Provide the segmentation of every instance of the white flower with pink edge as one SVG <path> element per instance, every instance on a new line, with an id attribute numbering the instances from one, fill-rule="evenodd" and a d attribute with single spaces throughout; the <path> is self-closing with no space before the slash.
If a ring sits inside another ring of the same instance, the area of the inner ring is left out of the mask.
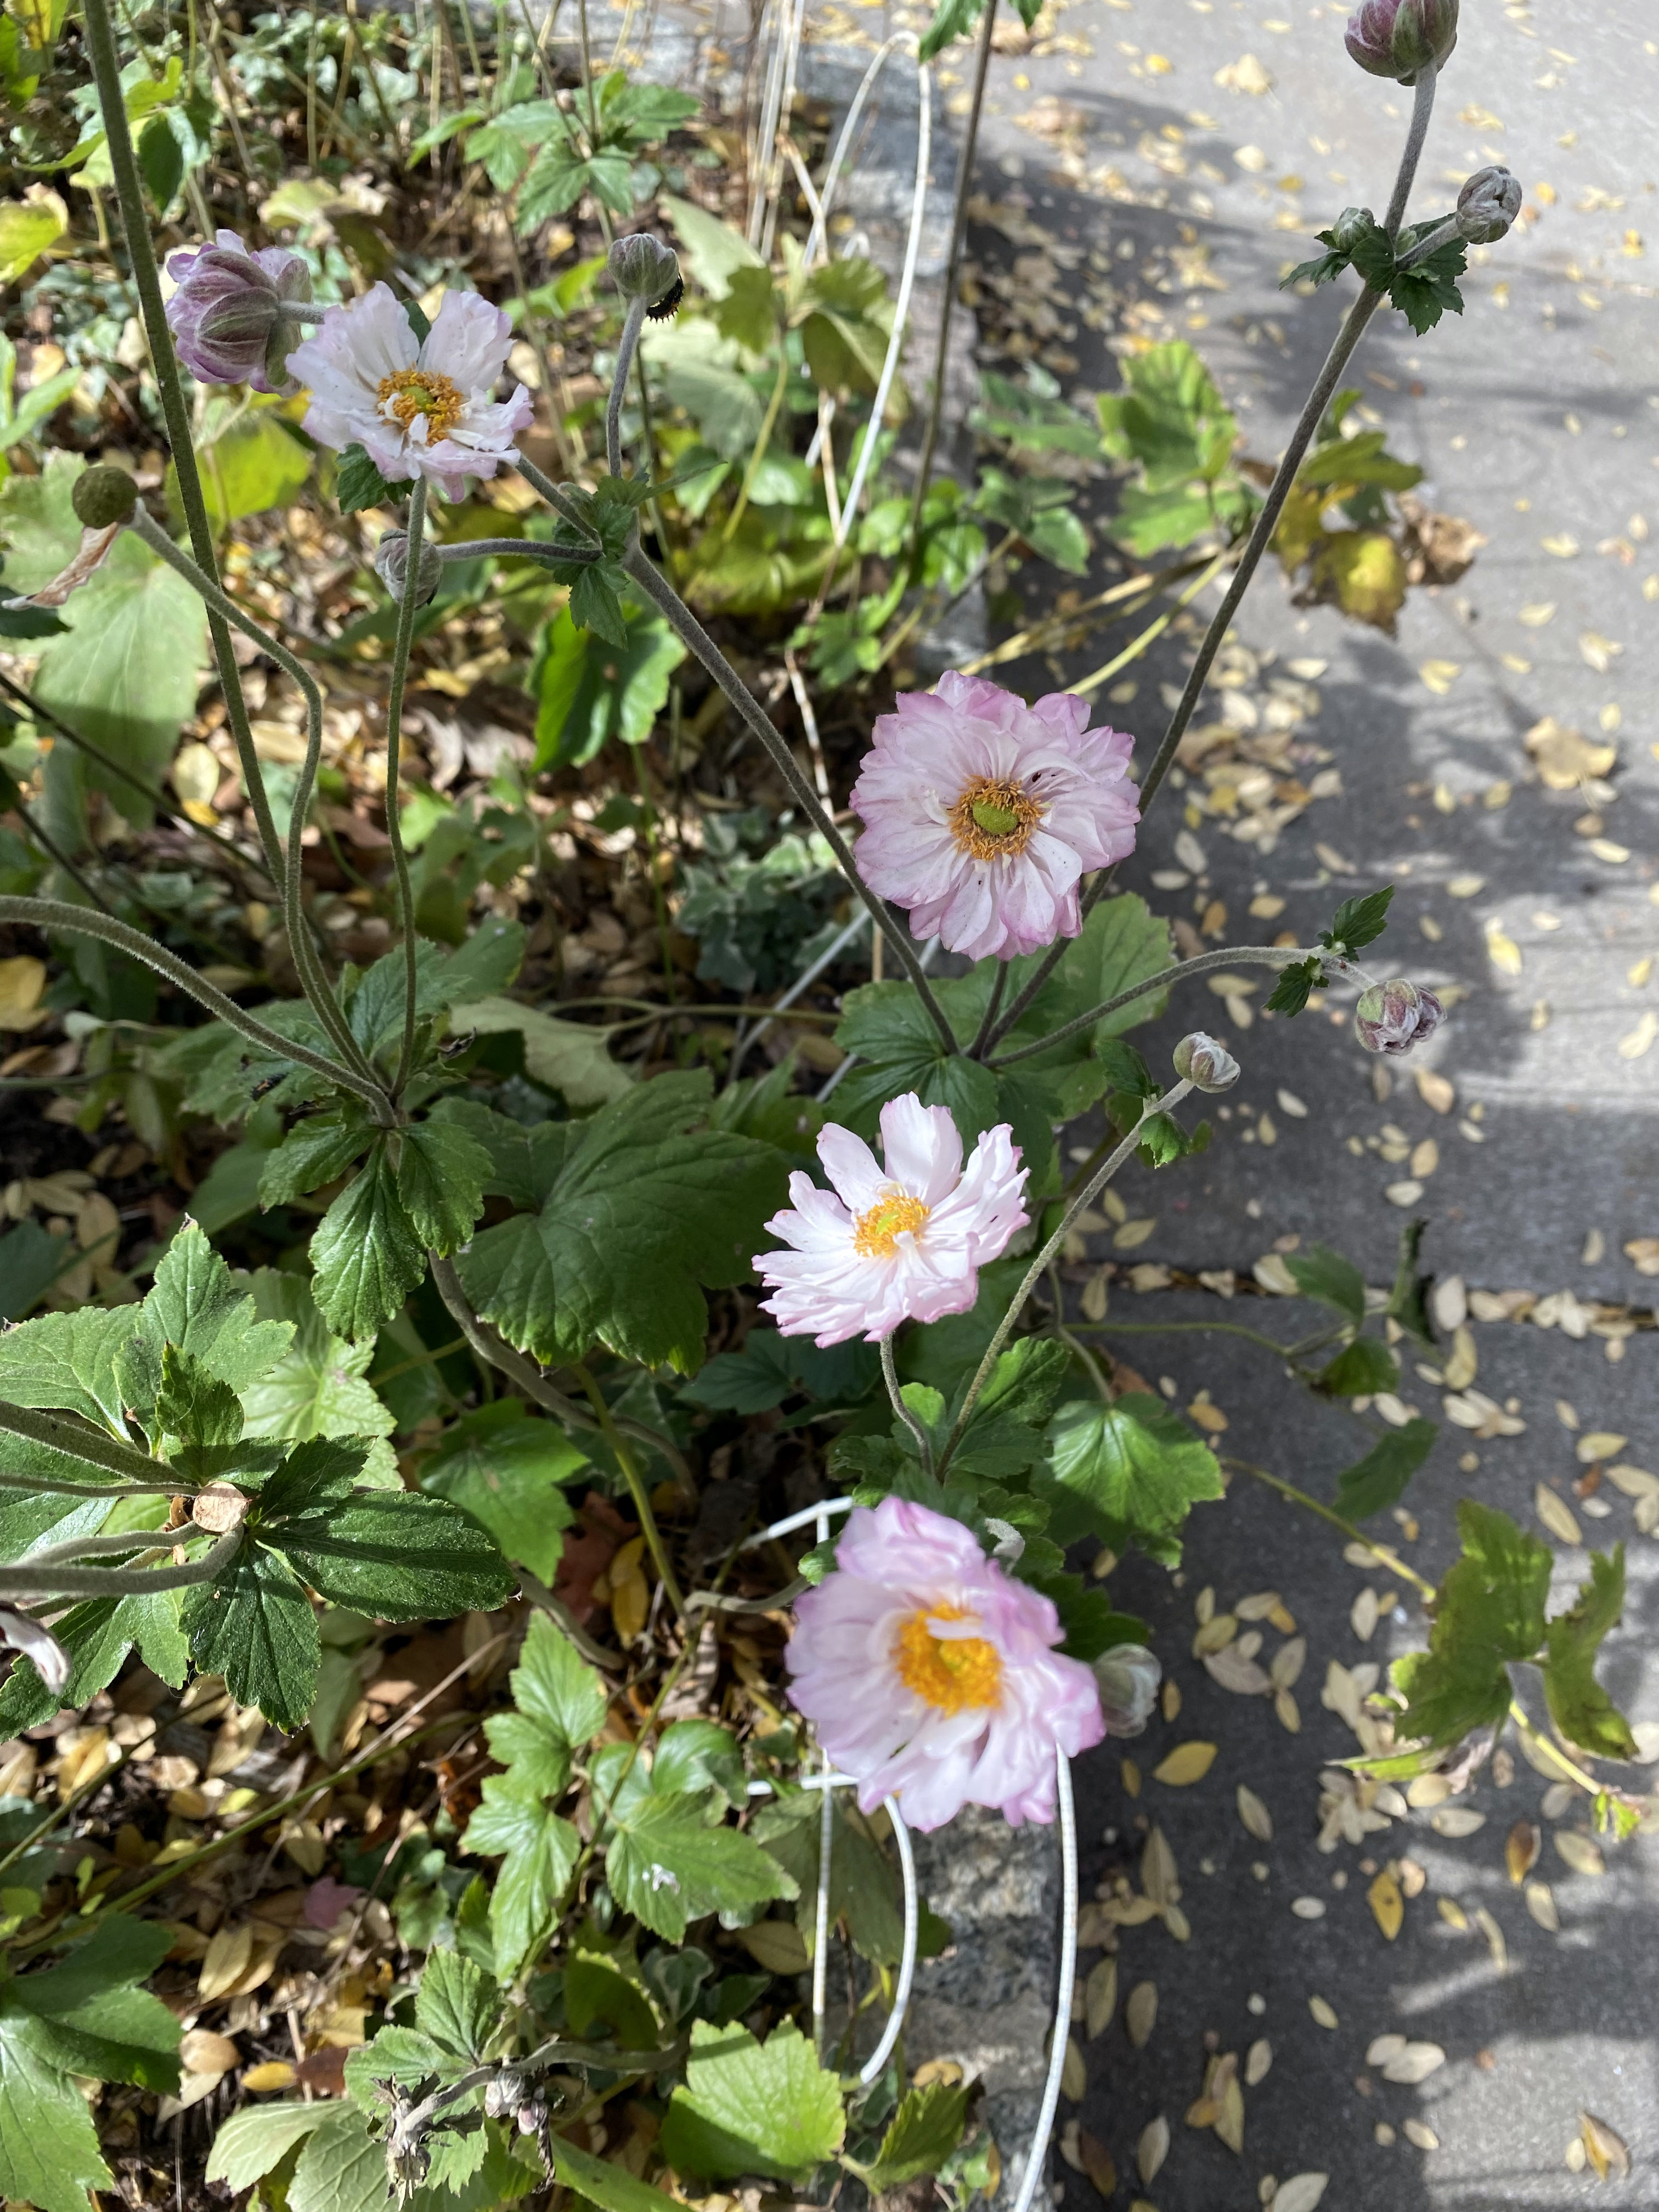
<path id="1" fill-rule="evenodd" d="M 1006 1123 L 985 1132 L 963 1165 L 962 1139 L 950 1111 L 909 1093 L 885 1104 L 880 1116 L 884 1165 L 853 1132 L 833 1123 L 821 1132 L 817 1148 L 834 1189 L 823 1192 L 802 1171 L 791 1175 L 789 1206 L 765 1225 L 790 1249 L 757 1255 L 753 1263 L 774 1296 L 762 1304 L 785 1335 L 811 1334 L 823 1348 L 862 1333 L 872 1343 L 890 1336 L 907 1319 L 927 1322 L 971 1309 L 977 1297 L 977 1269 L 1002 1254 L 1013 1233 L 1029 1220 L 1022 1200 L 1027 1173 Z"/>
<path id="2" fill-rule="evenodd" d="M 351 303 L 328 310 L 319 330 L 288 356 L 289 374 L 311 389 L 305 428 L 322 443 L 338 451 L 359 444 L 388 483 L 426 478 L 453 502 L 465 497 L 466 477 L 492 478 L 501 462 L 514 458 L 516 440 L 533 419 L 531 393 L 520 386 L 504 404 L 493 397 L 513 339 L 509 317 L 475 292 L 447 291 L 427 337 L 418 340 L 403 307 L 383 282 Z"/>

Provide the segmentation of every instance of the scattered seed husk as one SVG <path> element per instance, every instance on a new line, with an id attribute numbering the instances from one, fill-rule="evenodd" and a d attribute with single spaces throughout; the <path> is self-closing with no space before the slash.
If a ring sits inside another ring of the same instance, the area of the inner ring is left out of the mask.
<path id="1" fill-rule="evenodd" d="M 1183 1943 L 1190 1940 L 1191 1928 L 1188 1919 L 1180 1905 L 1172 1903 L 1164 1909 L 1163 1917 L 1166 1929 L 1174 1940 Z"/>
<path id="2" fill-rule="evenodd" d="M 1522 1818 L 1512 1826 L 1505 1839 L 1505 1863 L 1511 1882 L 1518 1887 L 1536 1863 L 1541 1849 L 1541 1835 L 1538 1826 Z"/>
<path id="3" fill-rule="evenodd" d="M 1440 2148 L 1440 2139 L 1432 2129 L 1426 2124 L 1414 2118 L 1407 2118 L 1403 2123 L 1403 2130 L 1408 2140 L 1416 2147 L 1426 2152 Z"/>
<path id="4" fill-rule="evenodd" d="M 1246 2056 L 1244 2075 L 1246 2086 L 1255 2087 L 1265 2078 L 1272 2065 L 1273 2054 L 1270 2042 L 1266 2039 L 1258 2039 L 1250 2045 Z"/>
<path id="5" fill-rule="evenodd" d="M 1547 1531 L 1563 1543 L 1575 1547 L 1582 1545 L 1583 1539 L 1577 1521 L 1560 1497 L 1541 1481 L 1535 1488 L 1534 1504 L 1538 1518 Z"/>
<path id="6" fill-rule="evenodd" d="M 1193 1656 L 1201 1658 L 1221 1650 L 1233 1640 L 1237 1630 L 1237 1620 L 1234 1614 L 1228 1613 L 1215 1615 L 1200 1626 L 1194 1637 L 1192 1647 Z"/>
<path id="7" fill-rule="evenodd" d="M 1173 1723 L 1178 1716 L 1182 1707 L 1182 1694 L 1179 1686 L 1171 1679 L 1166 1679 L 1163 1685 L 1161 1694 L 1161 1708 L 1165 1723 Z"/>
<path id="8" fill-rule="evenodd" d="M 1385 2122 L 1377 2122 L 1373 2131 L 1373 2139 L 1380 2148 L 1391 2148 L 1397 2139 L 1395 2131 L 1392 2125 Z"/>
<path id="9" fill-rule="evenodd" d="M 1170 1787 L 1189 1787 L 1200 1782 L 1207 1773 L 1216 1756 L 1218 1747 L 1214 1743 L 1198 1740 L 1190 1740 L 1172 1749 L 1153 1771 L 1153 1778 Z"/>
<path id="10" fill-rule="evenodd" d="M 1329 2177 L 1323 2172 L 1304 2172 L 1288 2179 L 1280 2184 L 1272 2200 L 1272 2212 L 1316 2212 L 1324 2196 Z"/>
<path id="11" fill-rule="evenodd" d="M 1407 2039 L 1403 2034 L 1389 2032 L 1374 2038 L 1366 2050 L 1366 2064 L 1382 2068 L 1407 2047 Z"/>
<path id="12" fill-rule="evenodd" d="M 1540 1811 L 1545 1819 L 1553 1820 L 1560 1819 L 1573 1804 L 1575 1794 L 1573 1784 L 1563 1782 L 1555 1782 L 1547 1790 L 1540 1802 Z"/>
<path id="13" fill-rule="evenodd" d="M 1437 1771 L 1416 1776 L 1408 1785 L 1406 1793 L 1408 1807 L 1419 1809 L 1443 1804 L 1452 1794 L 1452 1782 L 1444 1775 Z"/>
<path id="14" fill-rule="evenodd" d="M 1235 1603 L 1233 1611 L 1240 1620 L 1254 1622 L 1267 1618 L 1281 1601 L 1278 1591 L 1269 1590 L 1248 1595 Z"/>
<path id="15" fill-rule="evenodd" d="M 1115 2164 L 1105 2146 L 1087 2130 L 1079 2128 L 1078 2137 L 1078 2148 L 1083 2170 L 1102 2198 L 1109 2201 L 1116 2191 L 1117 2179 Z"/>
<path id="16" fill-rule="evenodd" d="M 1241 1820 L 1249 1834 L 1261 1842 L 1271 1842 L 1274 1831 L 1272 1815 L 1261 1799 L 1244 1784 L 1239 1784 L 1236 1794 L 1237 1808 Z"/>
<path id="17" fill-rule="evenodd" d="M 251 1923 L 220 1929 L 211 1937 L 199 1970 L 198 1998 L 204 2004 L 228 1993 L 246 1971 L 252 1957 L 254 1932 Z"/>
<path id="18" fill-rule="evenodd" d="M 1626 2144 L 1607 2124 L 1581 2108 L 1580 2116 L 1580 2135 L 1588 2160 L 1600 2179 L 1627 2178 L 1631 2171 L 1631 2160 Z"/>
<path id="19" fill-rule="evenodd" d="M 1398 1863 L 1397 1871 L 1404 1895 L 1409 1900 L 1419 1895 L 1426 1886 L 1427 1879 L 1426 1871 L 1419 1862 L 1409 1856 L 1404 1856 Z"/>
<path id="20" fill-rule="evenodd" d="M 1574 1830 L 1557 1830 L 1553 1836 L 1555 1848 L 1561 1857 L 1573 1871 L 1590 1876 L 1600 1876 L 1606 1872 L 1606 1863 L 1601 1849 L 1592 1839 Z"/>
<path id="21" fill-rule="evenodd" d="M 1214 2123 L 1213 2130 L 1218 2139 L 1237 2155 L 1243 2155 L 1245 2111 L 1243 2090 L 1237 2077 L 1236 2056 L 1229 2053 L 1224 2064 L 1230 2063 L 1233 2070 L 1228 2075 L 1221 2094 L 1219 2116 Z"/>
<path id="22" fill-rule="evenodd" d="M 1476 1832 L 1486 1825 L 1486 1815 L 1470 1808 L 1444 1804 L 1431 1814 L 1431 1826 L 1435 1832 L 1449 1839 L 1462 1838 Z"/>
<path id="23" fill-rule="evenodd" d="M 1397 1938 L 1403 1924 L 1404 1900 L 1397 1876 L 1390 1869 L 1385 1868 L 1372 1881 L 1367 1893 L 1367 1899 L 1377 1924 L 1386 1940 L 1391 1942 Z"/>
<path id="24" fill-rule="evenodd" d="M 1224 1689 L 1239 1695 L 1270 1695 L 1274 1686 L 1267 1673 L 1235 1641 L 1217 1652 L 1204 1654 L 1202 1662 L 1207 1674 Z"/>
<path id="25" fill-rule="evenodd" d="M 1351 1626 L 1355 1636 L 1362 1642 L 1369 1641 L 1376 1626 L 1379 1615 L 1379 1606 L 1376 1591 L 1368 1586 L 1362 1589 L 1353 1601 L 1350 1612 Z"/>
<path id="26" fill-rule="evenodd" d="M 1484 1906 L 1476 1908 L 1474 1917 L 1475 1923 L 1486 1942 L 1495 1970 L 1500 1975 L 1506 1975 L 1509 1970 L 1509 1960 L 1506 1942 L 1500 1926 L 1490 1911 Z"/>
<path id="27" fill-rule="evenodd" d="M 1293 1899 L 1290 1909 L 1294 1916 L 1305 1920 L 1317 1920 L 1325 1917 L 1327 1907 L 1322 1899 L 1304 1894 Z"/>
<path id="28" fill-rule="evenodd" d="M 1400 2051 L 1393 2052 L 1382 2067 L 1383 2079 L 1390 2082 L 1409 2086 L 1419 2085 L 1446 2063 L 1446 2054 L 1443 2047 L 1432 2042 L 1407 2040 Z"/>
<path id="29" fill-rule="evenodd" d="M 1469 1925 L 1468 1916 L 1460 1904 L 1447 1896 L 1437 1899 L 1437 1911 L 1445 1923 L 1459 1932 L 1467 1932 Z"/>
<path id="30" fill-rule="evenodd" d="M 1141 1776 L 1138 1763 L 1126 1756 L 1121 1762 L 1121 1777 L 1125 1793 L 1133 1799 L 1139 1799 L 1141 1789 Z"/>
<path id="31" fill-rule="evenodd" d="M 1574 2136 L 1566 2147 L 1563 2160 L 1569 2171 L 1576 2174 L 1583 2172 L 1588 2161 L 1582 2134 Z"/>
<path id="32" fill-rule="evenodd" d="M 1352 1673 L 1336 1660 L 1328 1661 L 1325 1683 L 1321 1693 L 1321 1704 L 1340 1717 L 1349 1728 L 1357 1731 L 1362 1702 L 1360 1691 Z"/>
<path id="33" fill-rule="evenodd" d="M 1553 1893 L 1547 1883 L 1534 1880 L 1525 1884 L 1524 1898 L 1528 1910 L 1535 1923 L 1550 1933 L 1558 1933 L 1560 1926 L 1559 1912 Z"/>
<path id="34" fill-rule="evenodd" d="M 1292 1694 L 1289 1690 L 1281 1688 L 1274 1693 L 1274 1709 L 1276 1716 L 1283 1727 L 1292 1735 L 1300 1733 L 1301 1723 L 1299 1710 Z"/>
<path id="35" fill-rule="evenodd" d="M 1194 1617 L 1200 1626 L 1208 1623 L 1214 1616 L 1216 1601 L 1213 1586 L 1206 1585 L 1199 1593 L 1194 1601 Z"/>
<path id="36" fill-rule="evenodd" d="M 1144 2047 L 1151 2037 L 1156 2022 L 1158 2003 L 1157 1984 L 1152 1981 L 1143 1981 L 1132 1989 L 1126 2002 L 1124 2015 L 1125 2029 L 1132 2045 L 1138 2049 Z"/>
<path id="37" fill-rule="evenodd" d="M 1115 1958 L 1108 1957 L 1099 1961 L 1091 1971 L 1085 1984 L 1085 2023 L 1087 2039 L 1092 2041 L 1100 2035 L 1109 2023 L 1115 2009 L 1117 1986 L 1117 1965 Z"/>
<path id="38" fill-rule="evenodd" d="M 1280 1646 L 1271 1662 L 1269 1670 L 1274 1688 L 1288 1691 L 1292 1688 L 1299 1679 L 1305 1665 L 1307 1649 L 1305 1638 L 1297 1635 Z"/>
<path id="39" fill-rule="evenodd" d="M 1062 2094 L 1073 2102 L 1080 2101 L 1086 2093 L 1088 2078 L 1086 2065 L 1082 2051 L 1074 2039 L 1068 2037 L 1062 2068 L 1061 2082 Z"/>
<path id="40" fill-rule="evenodd" d="M 1167 2158 L 1170 2140 L 1170 2131 L 1168 2121 L 1162 2114 L 1144 2127 L 1138 2140 L 1136 2150 L 1137 2170 L 1143 2185 L 1150 2186 Z"/>
<path id="41" fill-rule="evenodd" d="M 1334 2008 L 1322 1996 L 1316 1994 L 1310 1996 L 1308 2002 L 1310 2013 L 1317 2024 L 1328 2029 L 1334 2030 L 1339 2027 L 1339 2018 Z"/>
<path id="42" fill-rule="evenodd" d="M 1141 1865 L 1142 1888 L 1147 1897 L 1159 1910 L 1176 1900 L 1180 1895 L 1178 1869 L 1173 1852 L 1161 1827 L 1155 1825 L 1150 1829 L 1143 1851 Z"/>

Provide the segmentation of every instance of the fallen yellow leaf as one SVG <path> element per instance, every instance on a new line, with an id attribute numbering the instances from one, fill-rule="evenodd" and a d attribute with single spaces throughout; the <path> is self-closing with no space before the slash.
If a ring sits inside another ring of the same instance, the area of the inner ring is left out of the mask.
<path id="1" fill-rule="evenodd" d="M 1217 1753 L 1217 1745 L 1209 1742 L 1193 1739 L 1176 1747 L 1153 1771 L 1154 1778 L 1168 1786 L 1179 1787 L 1189 1786 L 1200 1781 L 1208 1771 Z"/>
<path id="2" fill-rule="evenodd" d="M 1391 1942 L 1397 1938 L 1403 1924 L 1403 1898 L 1398 1881 L 1393 1872 L 1385 1868 L 1371 1882 L 1367 1893 L 1369 1902 L 1378 1925 L 1386 1939 Z"/>

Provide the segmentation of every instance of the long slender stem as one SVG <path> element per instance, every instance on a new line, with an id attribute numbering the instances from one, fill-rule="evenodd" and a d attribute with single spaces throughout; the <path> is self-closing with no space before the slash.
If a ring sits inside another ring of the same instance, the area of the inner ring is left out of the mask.
<path id="1" fill-rule="evenodd" d="M 108 0 L 84 0 L 83 24 L 131 270 L 174 464 L 179 501 L 198 562 L 205 572 L 217 577 L 214 538 L 191 440 L 189 416 L 167 319 L 125 99 Z M 228 720 L 271 878 L 280 890 L 285 878 L 283 848 L 264 783 L 226 618 L 210 605 L 207 619 Z"/>
<path id="2" fill-rule="evenodd" d="M 32 1595 L 98 1596 L 144 1595 L 211 1583 L 228 1563 L 243 1540 L 240 1526 L 226 1532 L 200 1559 L 166 1569 L 131 1570 L 40 1566 L 27 1562 L 0 1568 L 0 1598 Z"/>
<path id="3" fill-rule="evenodd" d="M 759 739 L 805 815 L 830 846 L 838 863 L 915 988 L 950 1055 L 962 1049 L 948 1019 L 933 992 L 908 933 L 864 880 L 854 862 L 853 852 L 770 720 L 708 632 L 635 544 L 625 558 L 624 566 L 699 659 Z"/>
<path id="4" fill-rule="evenodd" d="M 774 428 L 786 394 L 789 374 L 789 357 L 787 332 L 779 331 L 780 361 L 778 373 L 735 501 L 721 532 L 721 544 L 728 543 L 739 525 L 750 499 L 752 488 L 769 447 Z"/>
<path id="5" fill-rule="evenodd" d="M 573 1362 L 572 1370 L 580 1383 L 592 1409 L 594 1417 L 622 1471 L 662 1586 L 681 1624 L 687 1619 L 684 1600 L 654 1516 L 643 1477 L 594 1378 L 583 1364 Z"/>
<path id="6" fill-rule="evenodd" d="M 1143 1122 L 1177 1103 L 1194 1088 L 1184 1078 L 1158 1098 L 1144 1103 L 1141 1121 L 1129 1132 L 1069 1206 L 1056 1229 L 1033 1258 L 979 1364 L 939 1462 L 938 1471 L 941 1478 L 1026 1301 L 1082 1214 L 1139 1146 Z"/>
<path id="7" fill-rule="evenodd" d="M 1006 987 L 1009 964 L 1002 960 L 999 964 L 980 1028 L 969 1048 L 969 1056 L 976 1059 L 981 1055 L 994 1029 Z"/>
<path id="8" fill-rule="evenodd" d="M 1352 1541 L 1365 1547 L 1395 1573 L 1414 1587 L 1428 1603 L 1437 1596 L 1435 1586 L 1401 1558 L 1391 1547 L 1373 1538 L 1335 1510 L 1287 1481 L 1249 1462 L 1230 1456 L 1222 1463 L 1246 1473 L 1286 1499 L 1314 1513 Z"/>
<path id="9" fill-rule="evenodd" d="M 139 505 L 131 525 L 149 548 L 192 586 L 208 606 L 256 641 L 295 683 L 305 699 L 307 718 L 307 747 L 296 779 L 289 823 L 284 893 L 284 914 L 290 949 L 305 994 L 332 1042 L 362 1078 L 374 1081 L 375 1073 L 356 1042 L 332 992 L 309 934 L 302 902 L 301 837 L 319 764 L 322 734 L 322 694 L 314 678 L 295 655 L 235 603 Z"/>
<path id="10" fill-rule="evenodd" d="M 630 299 L 619 341 L 606 416 L 606 443 L 608 467 L 612 477 L 620 477 L 623 472 L 621 419 L 627 383 L 649 304 L 643 297 Z"/>
<path id="11" fill-rule="evenodd" d="M 22 823 L 27 835 L 40 848 L 52 863 L 82 890 L 94 906 L 113 917 L 114 910 L 100 891 L 37 819 L 20 797 L 13 797 L 12 806 Z"/>
<path id="12" fill-rule="evenodd" d="M 0 1400 L 0 1430 L 125 1480 L 146 1480 L 155 1476 L 155 1464 L 146 1454 L 89 1425 L 72 1421 L 63 1415 L 37 1411 Z M 40 1487 L 52 1487 L 48 1482 L 41 1481 Z"/>
<path id="13" fill-rule="evenodd" d="M 1226 592 L 1206 630 L 1164 734 L 1141 783 L 1139 802 L 1142 823 L 1172 763 L 1227 631 L 1267 549 L 1299 467 L 1345 368 L 1384 295 L 1367 287 L 1349 309 L 1296 424 Z M 1420 156 L 1433 105 L 1437 73 L 1432 68 L 1423 71 L 1415 88 L 1413 118 L 1389 204 L 1386 226 L 1391 236 L 1398 230 Z M 1002 1019 L 998 1038 L 1017 1021 L 1047 980 L 1064 950 L 1057 945 Z M 1115 872 L 1115 867 L 1098 875 L 1084 904 L 1085 916 L 1107 891 Z"/>
<path id="14" fill-rule="evenodd" d="M 489 556 L 500 558 L 521 557 L 547 564 L 599 560 L 604 557 L 599 548 L 555 547 L 543 542 L 503 537 L 457 541 L 431 546 L 441 562 L 468 561 Z"/>
<path id="15" fill-rule="evenodd" d="M 974 173 L 974 162 L 992 46 L 998 0 L 983 0 L 970 105 L 958 161 L 951 243 L 940 300 L 939 325 L 927 412 L 917 465 L 909 523 L 913 556 L 918 550 L 921 519 L 929 483 L 944 403 L 950 330 L 958 289 Z"/>
<path id="16" fill-rule="evenodd" d="M 1123 1334 L 1156 1334 L 1170 1333 L 1218 1333 L 1233 1335 L 1267 1350 L 1281 1358 L 1288 1358 L 1291 1349 L 1267 1335 L 1239 1324 L 1222 1322 L 1189 1321 L 1125 1323 L 1109 1319 L 1099 1322 L 1080 1321 L 1067 1324 L 1073 1332 L 1097 1331 L 1109 1337 Z"/>
<path id="17" fill-rule="evenodd" d="M 1318 948 L 1259 946 L 1224 947 L 1197 956 L 1143 979 L 1091 1011 L 1044 1034 L 1039 1041 L 1005 1054 L 988 1064 L 1000 1069 L 1043 1053 L 1139 1000 L 1200 975 L 1241 964 L 1277 968 L 1313 957 L 1322 957 Z M 982 1042 L 977 1038 L 973 1050 L 977 1056 Z M 1004 1022 L 999 1033 L 1006 1033 L 1007 1024 Z"/>
<path id="18" fill-rule="evenodd" d="M 403 707 L 418 595 L 416 588 L 425 520 L 427 489 L 424 477 L 416 477 L 408 504 L 406 587 L 401 599 L 390 675 L 386 714 L 386 823 L 397 884 L 405 963 L 405 1000 L 402 1041 L 392 1094 L 394 1099 L 401 1096 L 410 1073 L 414 1048 L 418 988 L 417 944 L 411 878 L 401 829 L 399 783 Z"/>
<path id="19" fill-rule="evenodd" d="M 933 1471 L 932 1443 L 926 1427 L 915 1413 L 905 1403 L 896 1371 L 891 1334 L 881 1339 L 879 1349 L 883 1376 L 895 1415 L 915 1439 L 923 1470 L 931 1475 Z"/>
<path id="20" fill-rule="evenodd" d="M 99 914 L 58 902 L 0 896 L 0 922 L 9 921 L 39 929 L 88 935 L 111 945 L 155 970 L 227 1024 L 272 1055 L 307 1067 L 377 1108 L 385 1109 L 386 1096 L 379 1085 L 284 1036 L 250 1015 L 164 946 L 125 925 Z"/>

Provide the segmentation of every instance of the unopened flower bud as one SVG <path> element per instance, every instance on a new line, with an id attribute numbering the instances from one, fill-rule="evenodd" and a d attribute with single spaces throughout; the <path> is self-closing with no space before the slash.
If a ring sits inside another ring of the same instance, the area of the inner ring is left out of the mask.
<path id="1" fill-rule="evenodd" d="M 1204 1032 L 1193 1032 L 1180 1041 L 1174 1051 L 1173 1061 L 1177 1074 L 1204 1092 L 1217 1092 L 1230 1088 L 1240 1079 L 1240 1066 L 1221 1043 Z"/>
<path id="2" fill-rule="evenodd" d="M 1370 1052 L 1390 1054 L 1404 1053 L 1431 1034 L 1445 1018 L 1445 1009 L 1436 995 L 1401 977 L 1368 988 L 1358 1000 L 1355 1013 L 1355 1030 L 1361 1045 Z"/>
<path id="3" fill-rule="evenodd" d="M 1458 0 L 1365 0 L 1349 20 L 1345 40 L 1349 53 L 1367 72 L 1411 85 L 1424 70 L 1441 67 L 1455 46 L 1458 26 Z"/>
<path id="4" fill-rule="evenodd" d="M 1103 1715 L 1109 1733 L 1115 1737 L 1139 1735 L 1151 1716 L 1162 1674 L 1161 1664 L 1155 1654 L 1143 1645 L 1126 1644 L 1109 1648 L 1091 1663 L 1099 1692 Z"/>
<path id="5" fill-rule="evenodd" d="M 1467 179 L 1458 197 L 1456 218 L 1460 236 L 1475 244 L 1491 244 L 1503 238 L 1513 225 L 1522 205 L 1522 188 L 1518 179 L 1503 166 L 1492 166 L 1479 171 Z"/>
<path id="6" fill-rule="evenodd" d="M 504 2069 L 486 2085 L 484 2095 L 484 2109 L 487 2118 L 501 2120 L 516 2111 L 526 2097 L 527 2087 L 526 2076 L 511 2069 Z"/>
<path id="7" fill-rule="evenodd" d="M 137 488 L 131 477 L 120 468 L 100 464 L 86 470 L 75 482 L 71 493 L 71 506 L 77 520 L 88 529 L 105 529 L 129 522 L 138 501 Z"/>
<path id="8" fill-rule="evenodd" d="M 1356 207 L 1350 207 L 1344 210 L 1336 219 L 1332 228 L 1336 250 L 1350 253 L 1376 221 L 1370 210 Z"/>
<path id="9" fill-rule="evenodd" d="M 627 298 L 643 300 L 655 317 L 672 312 L 683 288 L 678 260 L 672 250 L 647 232 L 638 232 L 617 239 L 610 250 L 608 270 L 619 291 Z"/>
<path id="10" fill-rule="evenodd" d="M 374 568 L 393 599 L 400 603 L 404 596 L 408 569 L 408 539 L 406 531 L 392 528 L 381 534 L 374 555 Z M 427 605 L 434 598 L 442 575 L 442 562 L 437 550 L 430 541 L 423 538 L 420 550 L 415 600 L 416 606 Z"/>
<path id="11" fill-rule="evenodd" d="M 213 245 L 173 253 L 166 264 L 177 289 L 167 302 L 167 315 L 180 358 L 194 375 L 204 382 L 245 383 L 264 392 L 289 392 L 296 387 L 285 369 L 288 354 L 302 341 L 300 324 L 282 312 L 285 307 L 310 302 L 310 270 L 301 255 L 279 247 L 250 251 L 234 231 L 219 229 Z"/>

